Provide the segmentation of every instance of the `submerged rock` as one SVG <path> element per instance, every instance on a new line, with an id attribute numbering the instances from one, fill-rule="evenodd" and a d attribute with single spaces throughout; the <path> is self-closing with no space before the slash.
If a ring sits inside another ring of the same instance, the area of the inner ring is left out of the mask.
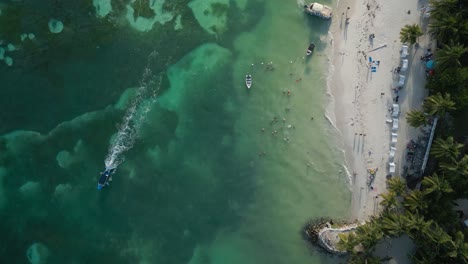
<path id="1" fill-rule="evenodd" d="M 24 196 L 27 197 L 31 197 L 37 195 L 40 191 L 40 185 L 38 182 L 28 181 L 19 188 L 20 193 Z"/>
<path id="2" fill-rule="evenodd" d="M 7 46 L 7 50 L 10 51 L 15 51 L 16 49 L 16 47 L 11 43 L 10 42 Z"/>
<path id="3" fill-rule="evenodd" d="M 27 250 L 26 255 L 29 262 L 29 263 L 34 264 L 46 264 L 47 260 L 50 255 L 50 251 L 49 250 L 44 244 L 40 243 L 33 243 Z"/>
<path id="4" fill-rule="evenodd" d="M 13 59 L 11 57 L 7 56 L 4 58 L 6 64 L 9 66 L 12 66 L 13 64 Z"/>
<path id="5" fill-rule="evenodd" d="M 71 155 L 69 151 L 63 150 L 56 155 L 56 160 L 58 164 L 61 168 L 66 168 L 72 163 L 71 160 Z"/>
<path id="6" fill-rule="evenodd" d="M 61 184 L 57 185 L 54 192 L 54 196 L 58 198 L 59 198 L 65 195 L 71 191 L 72 190 L 72 186 L 70 184 L 66 183 L 67 184 Z"/>
<path id="7" fill-rule="evenodd" d="M 112 7 L 111 0 L 93 0 L 93 4 L 96 10 L 96 15 L 99 17 L 104 17 L 109 14 L 112 10 Z"/>
<path id="8" fill-rule="evenodd" d="M 179 30 L 183 29 L 183 27 L 181 21 L 181 15 L 177 15 L 175 22 L 174 30 Z"/>
<path id="9" fill-rule="evenodd" d="M 62 22 L 58 20 L 54 19 L 50 19 L 48 25 L 50 32 L 56 34 L 60 33 L 63 30 L 64 26 Z"/>
<path id="10" fill-rule="evenodd" d="M 321 229 L 322 229 L 328 226 L 331 219 L 327 218 L 318 218 L 312 220 L 306 225 L 305 230 L 306 238 L 310 241 L 315 244 L 318 242 L 318 235 Z"/>

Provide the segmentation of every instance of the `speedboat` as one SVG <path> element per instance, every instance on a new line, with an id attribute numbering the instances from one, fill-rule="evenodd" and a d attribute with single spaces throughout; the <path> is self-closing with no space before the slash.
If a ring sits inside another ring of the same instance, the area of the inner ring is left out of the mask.
<path id="1" fill-rule="evenodd" d="M 109 186 L 109 182 L 112 181 L 112 174 L 114 174 L 116 170 L 116 168 L 106 168 L 105 171 L 100 173 L 100 177 L 98 181 L 97 189 L 100 190 L 107 186 Z"/>
<path id="2" fill-rule="evenodd" d="M 315 46 L 315 45 L 312 41 L 308 47 L 306 53 L 307 55 L 311 55 L 313 53 Z"/>
<path id="3" fill-rule="evenodd" d="M 305 12 L 325 19 L 330 19 L 332 16 L 332 8 L 326 5 L 324 5 L 317 3 L 312 3 L 308 5 L 304 5 L 304 8 Z"/>
<path id="4" fill-rule="evenodd" d="M 249 90 L 250 89 L 252 84 L 252 78 L 250 74 L 249 74 L 247 75 L 246 76 L 245 80 L 246 86 Z"/>

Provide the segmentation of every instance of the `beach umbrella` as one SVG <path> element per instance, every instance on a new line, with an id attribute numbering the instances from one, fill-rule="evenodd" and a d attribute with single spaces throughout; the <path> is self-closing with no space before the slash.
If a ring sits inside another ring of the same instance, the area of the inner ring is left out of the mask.
<path id="1" fill-rule="evenodd" d="M 426 68 L 429 69 L 433 69 L 434 65 L 435 64 L 433 60 L 428 60 L 430 61 L 426 62 Z"/>

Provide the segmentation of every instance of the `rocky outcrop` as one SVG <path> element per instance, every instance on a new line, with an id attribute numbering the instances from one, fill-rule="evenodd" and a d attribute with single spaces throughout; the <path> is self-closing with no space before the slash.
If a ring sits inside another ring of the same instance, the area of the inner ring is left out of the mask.
<path id="1" fill-rule="evenodd" d="M 339 228 L 333 228 L 330 226 L 321 229 L 318 233 L 318 244 L 322 247 L 329 252 L 333 254 L 342 255 L 346 254 L 346 251 L 342 251 L 337 248 L 337 245 L 340 240 L 339 235 L 339 234 L 352 232 L 360 225 L 356 224 L 352 224 L 350 225 L 346 225 Z"/>
<path id="2" fill-rule="evenodd" d="M 328 252 L 337 255 L 343 255 L 347 253 L 338 249 L 337 246 L 338 242 L 340 241 L 339 234 L 352 232 L 361 224 L 343 224 L 342 226 L 335 228 L 332 227 L 333 223 L 333 220 L 326 218 L 320 218 L 311 221 L 306 227 L 305 230 L 306 238 L 315 245 L 317 245 L 324 249 Z"/>

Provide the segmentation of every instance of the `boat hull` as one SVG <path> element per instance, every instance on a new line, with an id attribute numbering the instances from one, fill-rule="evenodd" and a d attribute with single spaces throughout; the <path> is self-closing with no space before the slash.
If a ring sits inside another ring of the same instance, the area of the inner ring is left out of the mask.
<path id="1" fill-rule="evenodd" d="M 246 75 L 246 79 L 245 82 L 247 89 L 250 89 L 252 84 L 252 79 L 251 75 Z"/>
<path id="2" fill-rule="evenodd" d="M 309 14 L 325 19 L 331 19 L 332 15 L 332 8 L 326 5 L 324 5 L 317 3 L 312 3 L 308 5 L 304 5 L 304 11 Z"/>

